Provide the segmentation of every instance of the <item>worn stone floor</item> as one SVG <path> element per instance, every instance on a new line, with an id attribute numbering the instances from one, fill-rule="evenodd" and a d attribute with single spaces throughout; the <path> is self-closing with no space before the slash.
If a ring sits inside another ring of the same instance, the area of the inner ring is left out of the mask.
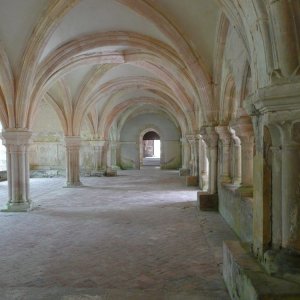
<path id="1" fill-rule="evenodd" d="M 0 213 L 0 271 L 0 299 L 60 299 L 64 300 L 107 299 L 113 300 L 124 299 L 158 300 L 163 299 L 181 300 L 208 299 L 229 299 L 221 274 L 222 252 L 221 248 L 223 239 L 236 239 L 233 234 L 220 216 L 214 212 L 198 212 L 196 206 L 196 189 L 185 186 L 184 178 L 178 176 L 177 171 L 164 171 L 151 167 L 146 167 L 140 171 L 120 171 L 118 177 L 82 178 L 84 186 L 79 188 L 63 188 L 64 178 L 40 179 L 31 179 L 32 198 L 35 202 L 35 209 L 27 213 Z M 4 205 L 7 199 L 7 182 L 0 182 L 0 204 Z"/>

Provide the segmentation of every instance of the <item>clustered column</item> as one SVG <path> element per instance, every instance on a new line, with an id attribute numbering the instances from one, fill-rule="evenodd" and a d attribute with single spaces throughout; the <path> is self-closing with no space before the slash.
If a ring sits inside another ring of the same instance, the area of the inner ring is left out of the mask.
<path id="1" fill-rule="evenodd" d="M 94 151 L 94 170 L 97 171 L 101 170 L 102 168 L 102 156 L 103 148 L 105 141 L 99 141 L 95 140 L 97 141 L 92 141 L 90 142 L 93 147 Z"/>
<path id="2" fill-rule="evenodd" d="M 282 210 L 282 247 L 295 251 L 300 252 L 300 173 L 299 169 L 300 163 L 300 141 L 299 137 L 300 127 L 300 122 L 294 124 L 291 122 L 285 122 L 281 125 L 282 143 Z"/>
<path id="3" fill-rule="evenodd" d="M 190 146 L 191 152 L 191 160 L 190 158 L 191 163 L 190 167 L 191 171 L 190 175 L 193 176 L 198 176 L 198 163 L 199 165 L 198 158 L 198 150 L 196 137 L 193 135 L 188 135 L 186 136 Z"/>
<path id="4" fill-rule="evenodd" d="M 236 135 L 235 130 L 230 127 L 229 126 L 229 130 L 232 136 L 233 144 L 233 151 L 232 158 L 233 156 L 232 163 L 232 183 L 237 186 L 239 186 L 241 183 L 241 167 L 242 163 L 241 156 L 241 144 L 240 140 Z"/>
<path id="5" fill-rule="evenodd" d="M 222 146 L 221 167 L 220 165 L 221 171 L 221 181 L 225 183 L 230 183 L 231 181 L 230 170 L 231 164 L 230 166 L 231 159 L 230 155 L 231 145 L 231 135 L 228 126 L 220 126 L 216 127 L 216 129 L 217 134 L 218 133 L 219 137 L 222 142 Z"/>
<path id="6" fill-rule="evenodd" d="M 67 178 L 66 187 L 74 187 L 81 186 L 82 184 L 80 180 L 80 150 L 81 140 L 80 136 L 66 136 L 65 138 L 66 154 L 66 160 L 67 164 L 66 168 Z"/>
<path id="7" fill-rule="evenodd" d="M 189 143 L 186 138 L 181 138 L 182 155 L 182 167 L 180 170 L 180 174 L 181 176 L 185 176 L 190 175 L 189 162 L 191 158 L 191 152 L 190 148 Z"/>
<path id="8" fill-rule="evenodd" d="M 199 135 L 199 149 L 200 153 L 199 164 L 199 186 L 202 191 L 207 190 L 207 177 L 208 173 L 207 156 L 206 146 L 201 135 Z"/>
<path id="9" fill-rule="evenodd" d="M 253 128 L 250 117 L 242 117 L 234 124 L 233 128 L 241 142 L 241 154 L 242 164 L 241 162 L 242 176 L 241 183 L 244 188 L 248 188 L 253 186 L 253 165 L 254 143 L 254 135 Z"/>
<path id="10" fill-rule="evenodd" d="M 7 168 L 8 186 L 9 200 L 7 206 L 3 211 L 26 211 L 30 209 L 31 205 L 29 183 L 29 179 L 30 175 L 29 172 L 28 149 L 29 144 L 32 133 L 30 131 L 22 129 L 6 129 L 2 134 L 4 139 L 4 143 L 6 147 L 7 155 Z"/>
<path id="11" fill-rule="evenodd" d="M 215 127 L 211 126 L 204 126 L 203 128 L 202 126 L 200 133 L 207 146 L 209 166 L 209 172 L 208 189 L 208 193 L 213 194 L 217 193 L 217 169 L 218 149 L 217 150 L 218 142 L 218 136 L 215 130 Z"/>

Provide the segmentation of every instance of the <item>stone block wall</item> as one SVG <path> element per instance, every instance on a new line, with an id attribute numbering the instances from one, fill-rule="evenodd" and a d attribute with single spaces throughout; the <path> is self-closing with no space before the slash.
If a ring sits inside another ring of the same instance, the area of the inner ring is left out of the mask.
<path id="1" fill-rule="evenodd" d="M 243 242 L 252 242 L 253 214 L 253 199 L 249 197 L 244 197 L 239 193 L 237 189 L 232 187 L 226 186 L 219 184 L 218 190 L 219 196 L 219 212 L 234 231 Z"/>

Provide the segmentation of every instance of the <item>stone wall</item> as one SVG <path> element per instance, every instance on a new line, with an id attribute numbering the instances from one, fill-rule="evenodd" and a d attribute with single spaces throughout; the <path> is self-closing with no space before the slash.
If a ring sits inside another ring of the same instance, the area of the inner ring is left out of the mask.
<path id="1" fill-rule="evenodd" d="M 218 181 L 219 211 L 227 222 L 243 242 L 247 242 L 251 243 L 253 236 L 253 199 L 248 195 L 243 194 L 243 188 L 238 181 L 232 184 L 236 179 L 236 165 L 243 163 L 237 161 L 237 156 L 234 149 L 236 145 L 236 139 L 240 145 L 245 146 L 240 138 L 229 132 L 235 125 L 239 118 L 245 117 L 246 112 L 242 109 L 244 97 L 251 92 L 252 87 L 251 74 L 247 73 L 248 67 L 247 52 L 241 39 L 234 27 L 230 25 L 228 31 L 223 57 L 223 63 L 221 69 L 221 85 L 220 94 L 222 111 L 220 113 L 220 118 L 224 125 L 229 128 L 228 133 L 232 135 L 230 145 L 228 157 L 230 168 L 226 183 L 222 182 L 224 179 L 219 176 Z M 222 160 L 222 143 L 226 141 L 219 141 L 219 173 L 220 175 L 224 163 Z M 235 134 L 239 133 L 235 130 Z M 246 187 L 251 190 L 251 187 Z"/>
<path id="2" fill-rule="evenodd" d="M 253 199 L 249 197 L 244 197 L 239 193 L 237 189 L 232 187 L 226 186 L 219 184 L 218 188 L 219 198 L 219 212 L 238 236 L 243 242 L 252 242 L 253 213 Z"/>
<path id="3" fill-rule="evenodd" d="M 120 136 L 119 161 L 121 169 L 138 169 L 140 166 L 140 153 L 142 145 L 141 134 L 149 129 L 154 129 L 159 133 L 161 140 L 161 169 L 178 169 L 181 165 L 181 153 L 180 134 L 179 130 L 173 122 L 165 115 L 153 113 L 147 113 L 129 119 L 124 125 L 121 131 Z"/>

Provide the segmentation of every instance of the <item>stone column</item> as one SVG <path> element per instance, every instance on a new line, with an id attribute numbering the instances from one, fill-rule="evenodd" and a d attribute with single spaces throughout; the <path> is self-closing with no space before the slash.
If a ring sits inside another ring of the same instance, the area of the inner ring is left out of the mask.
<path id="1" fill-rule="evenodd" d="M 241 185 L 245 188 L 253 187 L 253 166 L 254 144 L 254 135 L 252 123 L 250 117 L 242 117 L 234 124 L 233 128 L 241 142 L 241 154 L 242 162 L 241 166 L 242 172 L 242 179 Z"/>
<path id="2" fill-rule="evenodd" d="M 220 167 L 221 172 L 220 176 L 221 182 L 228 183 L 232 182 L 231 181 L 231 157 L 230 153 L 231 147 L 231 135 L 228 126 L 220 126 L 216 127 L 216 132 L 217 132 L 222 143 L 222 154 L 220 162 L 221 162 L 221 169 Z"/>
<path id="3" fill-rule="evenodd" d="M 188 186 L 198 186 L 199 174 L 199 153 L 198 140 L 196 135 L 187 135 L 186 137 L 189 143 L 191 151 L 190 168 L 190 174 L 191 175 L 187 176 L 186 181 Z"/>
<path id="4" fill-rule="evenodd" d="M 91 141 L 90 143 L 94 150 L 94 169 L 95 171 L 99 171 L 99 170 L 103 169 L 102 162 L 102 157 L 103 147 L 105 143 L 105 141 L 93 140 L 95 141 Z"/>
<path id="5" fill-rule="evenodd" d="M 269 12 L 270 22 L 273 26 L 274 40 L 277 54 L 276 57 L 278 60 L 278 64 L 279 72 L 284 76 L 288 77 L 296 71 L 299 66 L 299 57 L 297 44 L 297 40 L 294 21 L 289 1 L 283 0 L 279 0 L 275 1 L 270 1 L 270 10 Z"/>
<path id="6" fill-rule="evenodd" d="M 209 166 L 209 172 L 208 189 L 208 193 L 213 194 L 217 193 L 217 171 L 218 149 L 218 136 L 215 130 L 215 127 L 211 126 L 204 126 L 203 128 L 202 126 L 200 133 L 207 146 Z"/>
<path id="7" fill-rule="evenodd" d="M 208 173 L 207 156 L 206 145 L 202 138 L 202 136 L 200 136 L 199 141 L 199 150 L 200 154 L 199 163 L 199 186 L 202 191 L 207 190 L 208 185 L 207 178 Z"/>
<path id="8" fill-rule="evenodd" d="M 191 152 L 191 176 L 198 176 L 198 163 L 197 156 L 198 158 L 197 147 L 197 141 L 195 136 L 193 135 L 188 135 L 186 136 L 190 146 Z"/>
<path id="9" fill-rule="evenodd" d="M 191 152 L 189 144 L 186 138 L 181 138 L 180 141 L 181 141 L 182 157 L 182 167 L 179 171 L 180 176 L 186 176 L 190 175 L 189 162 L 191 158 Z"/>
<path id="10" fill-rule="evenodd" d="M 7 154 L 7 166 L 8 188 L 9 200 L 6 207 L 3 211 L 9 211 L 17 212 L 28 211 L 31 207 L 29 183 L 30 172 L 29 172 L 28 149 L 30 140 L 32 133 L 25 129 L 6 129 L 2 134 L 6 148 Z"/>
<path id="11" fill-rule="evenodd" d="M 230 127 L 229 126 L 229 130 L 232 136 L 233 143 L 233 147 L 232 166 L 233 166 L 232 171 L 232 183 L 235 185 L 239 186 L 241 183 L 241 167 L 242 163 L 241 154 L 241 144 L 240 140 L 236 135 L 235 130 Z"/>
<path id="12" fill-rule="evenodd" d="M 77 187 L 82 185 L 82 184 L 80 180 L 80 150 L 81 140 L 80 136 L 65 136 L 66 156 L 66 164 L 67 162 L 66 170 L 67 178 L 66 187 Z"/>
<path id="13" fill-rule="evenodd" d="M 282 143 L 282 216 L 282 247 L 300 253 L 300 166 L 300 121 L 295 125 L 291 122 L 286 122 L 281 125 Z"/>
<path id="14" fill-rule="evenodd" d="M 107 144 L 107 163 L 106 172 L 106 176 L 116 176 L 117 174 L 116 169 L 115 171 L 114 167 L 116 163 L 116 151 L 117 143 L 112 141 L 108 141 Z"/>
<path id="15" fill-rule="evenodd" d="M 282 147 L 278 146 L 272 146 L 271 150 L 272 152 L 272 190 L 273 188 L 272 195 L 272 203 L 271 207 L 272 211 L 272 248 L 279 250 L 282 246 L 282 189 Z"/>
<path id="16" fill-rule="evenodd" d="M 95 146 L 93 147 L 94 149 L 94 170 L 97 171 L 101 170 L 102 156 L 102 146 Z"/>

